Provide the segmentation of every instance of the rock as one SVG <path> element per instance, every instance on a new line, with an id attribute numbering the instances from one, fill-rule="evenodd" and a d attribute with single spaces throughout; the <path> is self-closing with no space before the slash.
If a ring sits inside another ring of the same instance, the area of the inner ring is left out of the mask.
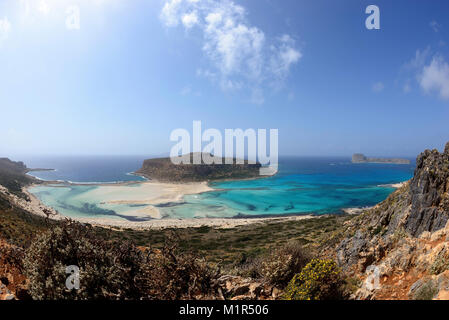
<path id="1" fill-rule="evenodd" d="M 276 299 L 280 297 L 282 292 L 281 290 L 275 287 L 272 290 L 272 298 Z"/>
<path id="2" fill-rule="evenodd" d="M 263 289 L 263 285 L 260 283 L 254 282 L 249 285 L 249 291 L 252 298 L 258 298 Z"/>
<path id="3" fill-rule="evenodd" d="M 242 284 L 241 284 L 233 288 L 232 293 L 233 291 L 233 295 L 238 296 L 248 294 L 250 291 L 250 285 L 246 283 Z"/>
<path id="4" fill-rule="evenodd" d="M 414 283 L 413 283 L 408 292 L 408 296 L 413 297 L 417 291 L 417 290 L 423 286 L 424 282 L 422 279 L 419 279 L 419 280 Z"/>
<path id="5" fill-rule="evenodd" d="M 250 300 L 252 299 L 248 296 L 244 295 L 238 295 L 240 296 L 236 296 L 230 299 L 232 300 L 236 301 L 235 300 L 239 301 L 246 300 Z"/>
<path id="6" fill-rule="evenodd" d="M 8 301 L 12 300 L 15 300 L 15 296 L 12 294 L 8 294 L 5 296 L 5 300 L 10 300 Z"/>
<path id="7" fill-rule="evenodd" d="M 244 278 L 236 276 L 226 275 L 218 278 L 218 284 L 220 288 L 221 294 L 223 298 L 230 297 L 239 297 L 240 300 L 243 296 L 249 299 L 257 299 L 262 296 L 268 300 L 271 296 L 271 292 L 272 286 L 254 280 L 250 278 Z"/>
<path id="8" fill-rule="evenodd" d="M 405 229 L 413 235 L 418 236 L 425 231 L 434 232 L 444 228 L 449 219 L 449 201 L 447 201 L 447 192 L 446 187 L 449 182 L 449 162 L 448 143 L 445 149 L 445 153 L 439 153 L 436 151 L 431 151 L 427 150 L 419 155 L 417 159 L 417 166 L 413 177 L 410 184 L 411 206 L 411 212 L 405 224 Z"/>

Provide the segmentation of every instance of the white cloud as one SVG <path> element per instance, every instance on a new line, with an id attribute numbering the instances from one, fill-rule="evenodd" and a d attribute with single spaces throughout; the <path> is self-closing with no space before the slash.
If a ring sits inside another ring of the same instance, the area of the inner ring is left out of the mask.
<path id="1" fill-rule="evenodd" d="M 175 27 L 181 23 L 187 30 L 195 27 L 202 33 L 204 41 L 202 48 L 211 65 L 206 69 L 198 69 L 197 75 L 205 77 L 218 83 L 223 90 L 236 90 L 248 87 L 252 92 L 252 101 L 259 103 L 263 100 L 263 91 L 261 87 L 268 84 L 280 87 L 287 77 L 291 69 L 302 57 L 302 53 L 295 45 L 295 41 L 287 34 L 269 44 L 263 31 L 247 22 L 246 9 L 230 0 L 221 1 L 213 0 L 168 0 L 163 7 L 159 17 L 167 27 Z"/>
<path id="2" fill-rule="evenodd" d="M 378 93 L 383 91 L 384 89 L 384 84 L 381 82 L 377 82 L 372 85 L 372 91 Z"/>
<path id="3" fill-rule="evenodd" d="M 273 55 L 271 59 L 271 69 L 272 73 L 278 77 L 279 79 L 283 79 L 287 76 L 292 65 L 297 63 L 302 57 L 302 53 L 294 47 L 295 43 L 293 39 L 288 35 L 284 35 L 279 39 L 280 45 L 276 46 L 272 46 Z"/>
<path id="4" fill-rule="evenodd" d="M 183 0 L 170 0 L 172 1 L 167 1 L 162 10 L 161 14 L 161 18 L 165 23 L 168 26 L 174 26 L 178 25 L 179 21 L 179 15 L 181 7 Z"/>
<path id="5" fill-rule="evenodd" d="M 418 81 L 421 87 L 424 91 L 428 93 L 433 92 L 437 92 L 441 98 L 446 100 L 449 99 L 449 66 L 447 62 L 440 56 L 435 56 L 429 65 L 425 65 L 421 73 L 418 77 Z"/>
<path id="6" fill-rule="evenodd" d="M 4 19 L 0 19 L 0 44 L 8 38 L 11 29 L 11 25 L 7 17 L 2 18 Z"/>
<path id="7" fill-rule="evenodd" d="M 192 28 L 195 25 L 199 22 L 197 14 L 194 10 L 193 12 L 186 14 L 182 17 L 182 22 L 184 26 L 188 29 Z"/>

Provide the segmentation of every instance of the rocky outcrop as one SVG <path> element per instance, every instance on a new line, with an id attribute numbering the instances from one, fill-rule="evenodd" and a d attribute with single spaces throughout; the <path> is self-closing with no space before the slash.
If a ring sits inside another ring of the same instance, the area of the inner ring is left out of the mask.
<path id="1" fill-rule="evenodd" d="M 280 297 L 281 293 L 281 290 L 269 284 L 263 282 L 259 282 L 253 279 L 249 278 L 245 278 L 237 276 L 227 275 L 222 275 L 218 280 L 218 285 L 220 289 L 222 299 L 233 300 L 274 300 Z"/>
<path id="2" fill-rule="evenodd" d="M 436 231 L 443 228 L 446 224 L 449 218 L 449 143 L 447 143 L 444 153 L 440 153 L 436 150 L 431 151 L 427 150 L 417 157 L 417 165 L 414 176 L 410 184 L 411 212 L 406 222 L 405 227 L 406 231 L 415 236 L 417 236 L 425 231 Z"/>
<path id="3" fill-rule="evenodd" d="M 174 164 L 170 158 L 162 158 L 145 160 L 142 167 L 136 173 L 147 178 L 163 182 L 198 182 L 215 180 L 236 179 L 256 178 L 260 176 L 260 170 L 261 166 L 259 163 L 250 165 L 246 159 L 243 164 L 237 164 L 236 159 L 230 159 L 232 164 L 226 164 L 226 158 L 216 158 L 215 164 L 207 164 L 200 160 L 200 164 L 193 164 L 193 158 L 197 156 L 201 159 L 204 159 L 200 153 L 186 155 L 188 160 L 190 156 L 190 163 L 180 164 Z"/>
<path id="4" fill-rule="evenodd" d="M 447 290 L 449 263 L 444 263 L 449 255 L 449 144 L 448 142 L 443 153 L 427 150 L 418 156 L 414 177 L 383 202 L 350 221 L 342 232 L 347 236 L 336 246 L 336 259 L 343 269 L 363 280 L 363 284 L 355 297 L 364 299 L 403 298 L 435 298 L 444 294 L 441 290 Z M 379 288 L 372 285 L 371 279 L 378 279 Z"/>

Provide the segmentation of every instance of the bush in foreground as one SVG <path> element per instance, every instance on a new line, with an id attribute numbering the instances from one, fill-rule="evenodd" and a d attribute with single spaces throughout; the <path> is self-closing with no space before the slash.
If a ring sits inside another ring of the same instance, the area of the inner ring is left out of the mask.
<path id="1" fill-rule="evenodd" d="M 338 300 L 344 298 L 344 281 L 340 275 L 340 271 L 335 262 L 331 260 L 313 259 L 304 267 L 300 273 L 295 275 L 286 288 L 284 294 L 284 298 L 287 300 Z"/>
<path id="2" fill-rule="evenodd" d="M 30 281 L 29 291 L 34 299 L 112 299 L 137 298 L 143 294 L 145 290 L 143 263 L 143 258 L 139 250 L 130 243 L 123 243 L 119 245 L 114 245 L 96 237 L 92 228 L 73 222 L 66 222 L 37 237 L 26 251 L 23 261 L 25 272 Z M 80 273 L 80 290 L 67 290 L 66 285 L 66 279 L 70 275 L 66 273 L 66 266 L 78 266 Z"/>
<path id="3" fill-rule="evenodd" d="M 190 299 L 198 299 L 213 298 L 216 294 L 216 290 L 217 280 L 219 276 L 219 270 L 211 267 L 207 264 L 205 260 L 192 253 L 188 252 L 178 253 L 177 246 L 178 241 L 171 236 L 164 246 L 162 250 L 153 251 L 148 261 L 148 281 L 150 290 L 149 295 L 152 299 L 167 300 Z"/>
<path id="4" fill-rule="evenodd" d="M 291 243 L 279 249 L 274 250 L 266 257 L 262 263 L 262 267 L 261 274 L 268 283 L 278 286 L 285 287 L 295 274 L 300 273 L 302 269 L 310 260 L 309 255 L 305 252 L 300 244 L 296 243 Z"/>
<path id="5" fill-rule="evenodd" d="M 68 299 L 80 300 L 93 299 L 190 299 L 211 294 L 216 274 L 201 260 L 190 254 L 177 254 L 175 245 L 166 245 L 163 250 L 153 251 L 149 249 L 139 249 L 129 242 L 117 243 L 106 241 L 98 237 L 93 228 L 75 222 L 67 221 L 39 236 L 26 251 L 23 261 L 25 272 L 29 280 L 29 291 L 33 299 L 55 300 Z M 66 288 L 66 278 L 71 275 L 66 273 L 66 266 L 77 266 L 79 270 L 79 278 L 80 286 L 79 290 L 70 290 Z"/>

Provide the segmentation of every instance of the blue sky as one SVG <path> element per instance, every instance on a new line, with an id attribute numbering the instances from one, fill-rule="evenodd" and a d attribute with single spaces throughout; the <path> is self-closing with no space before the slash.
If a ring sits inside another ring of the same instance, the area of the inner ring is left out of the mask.
<path id="1" fill-rule="evenodd" d="M 238 1 L 190 0 L 21 0 L 0 0 L 0 155 L 16 157 L 27 154 L 166 154 L 174 143 L 169 141 L 170 132 L 177 128 L 191 129 L 193 120 L 201 120 L 204 128 L 272 128 L 279 129 L 279 155 L 350 155 L 357 151 L 368 155 L 414 156 L 426 148 L 442 149 L 449 136 L 449 1 L 355 1 L 252 0 Z M 380 30 L 367 30 L 365 8 L 373 3 L 380 8 Z"/>

